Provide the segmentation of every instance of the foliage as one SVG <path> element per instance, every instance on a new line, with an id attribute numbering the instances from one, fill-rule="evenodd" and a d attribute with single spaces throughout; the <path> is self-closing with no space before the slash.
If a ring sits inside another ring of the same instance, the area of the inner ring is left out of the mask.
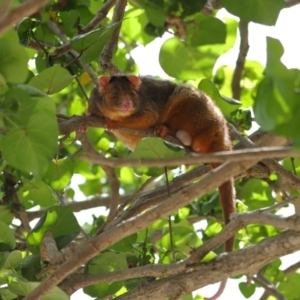
<path id="1" fill-rule="evenodd" d="M 285 4 L 284 0 L 248 1 L 221 0 L 219 4 L 241 19 L 218 19 L 218 6 L 208 15 L 205 1 L 165 0 L 141 0 L 129 1 L 123 19 L 112 24 L 112 12 L 97 14 L 100 9 L 114 1 L 92 0 L 87 1 L 53 1 L 32 15 L 25 14 L 16 27 L 5 31 L 0 38 L 0 196 L 0 298 L 7 300 L 29 295 L 48 276 L 43 273 L 40 277 L 35 277 L 50 266 L 52 261 L 43 259 L 42 253 L 44 236 L 50 229 L 57 248 L 67 253 L 73 242 L 83 248 L 86 241 L 82 231 L 92 238 L 101 227 L 100 235 L 109 232 L 107 213 L 100 214 L 87 211 L 94 218 L 92 223 L 85 222 L 82 230 L 78 223 L 84 224 L 73 212 L 97 206 L 109 207 L 105 197 L 118 193 L 118 186 L 111 183 L 115 179 L 119 182 L 122 208 L 128 210 L 133 200 L 157 198 L 157 204 L 168 198 L 164 167 L 139 165 L 111 168 L 83 157 L 87 141 L 104 158 L 117 160 L 121 158 L 148 159 L 182 158 L 185 151 L 156 138 L 143 139 L 133 154 L 103 128 L 89 128 L 87 133 L 78 132 L 65 136 L 60 135 L 60 123 L 65 118 L 83 114 L 87 107 L 87 98 L 95 84 L 92 75 L 101 73 L 98 60 L 101 53 L 105 53 L 108 42 L 113 39 L 115 30 L 121 25 L 118 43 L 111 60 L 124 73 L 138 73 L 138 68 L 130 52 L 138 47 L 147 45 L 171 29 L 173 36 L 165 41 L 159 52 L 159 63 L 163 70 L 177 82 L 185 82 L 202 90 L 216 102 L 229 122 L 244 136 L 248 136 L 255 120 L 262 130 L 287 137 L 296 146 L 300 147 L 300 79 L 299 69 L 289 69 L 280 61 L 285 49 L 277 38 L 267 38 L 267 64 L 263 66 L 254 61 L 245 61 L 239 78 L 240 92 L 239 101 L 233 99 L 236 91 L 230 87 L 236 70 L 225 65 L 213 70 L 217 59 L 232 48 L 242 24 L 250 21 L 266 25 L 274 25 Z M 146 228 L 137 226 L 135 232 L 112 243 L 97 256 L 93 255 L 77 268 L 84 275 L 104 274 L 87 285 L 78 283 L 76 289 L 84 288 L 84 292 L 91 297 L 117 297 L 141 285 L 150 284 L 168 275 L 155 276 L 147 273 L 133 278 L 125 276 L 127 271 L 158 264 L 167 265 L 187 258 L 192 251 L 222 231 L 222 213 L 216 189 L 207 194 L 190 200 L 190 204 L 172 212 L 172 230 L 165 215 L 158 216 L 156 221 Z M 300 195 L 296 186 L 282 184 L 284 175 L 256 177 L 249 171 L 249 176 L 242 176 L 235 182 L 238 202 L 238 210 L 242 212 L 251 211 L 271 206 L 284 199 Z M 278 260 L 257 271 L 288 299 L 300 298 L 300 292 L 296 285 L 299 273 L 286 274 L 280 269 L 280 257 Z M 280 229 L 264 224 L 253 224 L 237 231 L 235 248 L 246 247 L 279 234 Z M 167 169 L 171 192 L 198 181 L 199 176 L 187 178 L 200 167 L 175 165 Z M 59 287 L 54 287 L 43 299 L 56 300 L 67 299 L 74 291 L 65 280 Z M 286 172 L 300 176 L 300 160 L 286 157 L 282 164 Z M 249 298 L 262 283 L 254 281 L 249 285 L 241 281 L 238 287 L 245 298 Z M 77 186 L 86 199 L 80 203 L 74 201 L 77 192 L 75 188 L 78 177 L 83 181 Z M 206 255 L 204 261 L 210 261 L 224 250 L 220 247 Z M 193 224 L 202 219 L 206 219 L 203 230 L 197 233 Z M 91 19 L 102 16 L 101 22 L 85 30 Z M 105 275 L 123 271 L 124 275 L 106 280 Z M 23 1 L 13 1 L 7 13 L 19 7 Z M 123 219 L 140 215 L 147 207 L 142 206 L 141 210 Z M 74 269 L 69 276 L 76 282 L 77 275 Z M 189 295 L 182 299 L 198 299 L 201 297 Z M 28 222 L 37 218 L 36 226 L 30 226 Z M 108 235 L 104 238 L 109 241 L 113 238 Z M 6 0 L 0 3 L 4 7 Z"/>

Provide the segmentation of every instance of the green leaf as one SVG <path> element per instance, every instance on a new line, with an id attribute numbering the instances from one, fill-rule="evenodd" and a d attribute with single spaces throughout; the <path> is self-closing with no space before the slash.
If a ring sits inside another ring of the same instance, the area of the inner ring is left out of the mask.
<path id="1" fill-rule="evenodd" d="M 223 54 L 234 45 L 236 34 L 237 22 L 228 18 L 226 21 L 227 30 L 226 43 L 222 45 L 210 46 L 191 47 L 181 41 L 179 38 L 175 37 L 168 39 L 162 46 L 160 50 L 159 59 L 160 64 L 164 71 L 170 76 L 183 80 L 191 80 L 205 77 L 210 78 L 212 77 L 212 69 L 220 55 Z"/>
<path id="2" fill-rule="evenodd" d="M 63 32 L 69 36 L 73 36 L 77 34 L 79 26 L 80 16 L 79 12 L 75 10 L 71 10 L 69 11 L 61 11 L 60 14 L 61 21 L 62 31 Z"/>
<path id="3" fill-rule="evenodd" d="M 47 207 L 58 204 L 58 200 L 57 197 L 46 183 L 41 180 L 37 178 L 33 178 L 30 182 L 25 182 L 22 187 L 18 190 L 18 195 L 22 204 L 26 209 L 39 205 L 42 207 Z"/>
<path id="4" fill-rule="evenodd" d="M 133 234 L 120 240 L 116 243 L 109 247 L 111 249 L 117 251 L 124 252 L 128 252 L 132 251 L 133 247 L 137 240 L 137 233 Z"/>
<path id="5" fill-rule="evenodd" d="M 124 253 L 105 252 L 93 258 L 88 264 L 85 271 L 86 273 L 91 275 L 117 271 L 127 269 L 127 265 L 126 254 Z M 123 281 L 118 281 L 120 282 L 116 282 L 97 284 L 90 286 L 84 288 L 84 292 L 93 297 L 99 297 L 101 298 L 110 295 L 115 294 L 123 285 Z"/>
<path id="6" fill-rule="evenodd" d="M 107 27 L 97 29 L 88 33 L 80 35 L 76 35 L 73 39 L 70 40 L 74 49 L 79 52 L 83 52 L 81 58 L 84 63 L 88 63 L 93 60 L 97 60 L 103 48 L 106 44 L 112 35 L 116 28 L 116 27 L 120 25 L 120 22 L 117 22 L 112 25 Z"/>
<path id="7" fill-rule="evenodd" d="M 28 73 L 27 65 L 28 61 L 28 56 L 26 50 L 19 43 L 17 35 L 15 31 L 11 30 L 0 37 L 0 72 L 6 81 L 10 83 L 22 83 L 26 80 Z"/>
<path id="8" fill-rule="evenodd" d="M 47 97 L 47 94 L 42 91 L 31 86 L 26 84 L 19 84 L 17 87 L 23 91 L 27 92 L 26 93 L 32 97 Z M 49 98 L 46 99 L 49 101 Z"/>
<path id="9" fill-rule="evenodd" d="M 267 182 L 260 179 L 249 179 L 243 186 L 241 190 L 240 198 L 244 200 L 249 208 L 249 210 L 254 210 L 265 207 L 273 205 L 275 200 L 272 195 L 272 191 L 269 186 Z"/>
<path id="10" fill-rule="evenodd" d="M 9 102 L 15 101 L 17 104 L 17 112 L 5 113 L 5 120 L 8 128 L 12 128 L 5 136 L 2 143 L 3 152 L 3 156 L 8 163 L 20 170 L 33 173 L 37 176 L 41 176 L 46 169 L 48 164 L 56 152 L 58 144 L 57 142 L 58 136 L 58 127 L 55 115 L 55 107 L 53 102 L 48 98 L 32 98 L 23 90 L 16 88 L 10 90 L 5 96 Z"/>
<path id="11" fill-rule="evenodd" d="M 9 207 L 4 205 L 0 205 L 0 220 L 3 220 L 1 221 L 8 225 L 11 224 L 12 221 L 14 217 Z"/>
<path id="12" fill-rule="evenodd" d="M 139 9 L 130 9 L 125 12 L 124 18 L 126 18 L 126 22 L 123 23 L 121 29 L 121 33 L 128 42 L 131 43 L 139 41 L 141 44 L 145 45 L 153 41 L 154 37 L 148 34 L 144 31 L 144 27 L 145 27 L 148 21 L 145 10 L 141 9 L 137 8 Z"/>
<path id="13" fill-rule="evenodd" d="M 20 251 L 16 250 L 11 252 L 10 252 L 6 258 L 2 267 L 4 269 L 14 269 L 19 266 L 20 263 L 22 259 L 22 253 Z"/>
<path id="14" fill-rule="evenodd" d="M 61 159 L 53 161 L 52 161 L 44 177 L 45 182 L 49 184 L 54 190 L 61 191 L 68 185 L 72 177 L 73 173 L 73 165 L 72 161 L 68 158 L 63 158 L 65 159 Z"/>
<path id="15" fill-rule="evenodd" d="M 10 292 L 8 288 L 0 288 L 0 298 L 4 300 L 12 300 L 17 298 L 17 295 L 11 292 Z"/>
<path id="16" fill-rule="evenodd" d="M 154 26 L 163 27 L 165 22 L 166 14 L 164 11 L 164 9 L 163 5 L 159 5 L 154 2 L 156 1 L 149 1 L 137 0 L 137 2 L 144 10 L 148 18 L 148 19 Z"/>
<path id="17" fill-rule="evenodd" d="M 56 65 L 44 70 L 30 80 L 29 85 L 43 91 L 48 94 L 53 94 L 58 92 L 70 84 L 73 79 L 73 75 L 72 77 L 69 72 L 64 68 L 60 67 L 60 65 Z"/>
<path id="18" fill-rule="evenodd" d="M 163 140 L 159 138 L 145 138 L 140 141 L 135 150 L 131 155 L 131 158 L 171 158 L 182 157 L 185 155 L 183 150 L 177 151 L 170 150 L 165 144 Z"/>
<path id="19" fill-rule="evenodd" d="M 55 153 L 57 146 L 54 142 L 57 138 L 57 124 L 53 124 L 53 119 L 45 114 L 37 114 L 32 116 L 27 125 L 24 129 L 19 128 L 13 129 L 6 134 L 3 140 L 3 157 L 7 162 L 18 169 L 29 173 L 31 172 L 37 176 L 41 176 L 46 170 L 47 165 Z M 55 136 L 52 132 L 46 131 L 50 128 L 55 128 L 54 130 Z"/>
<path id="20" fill-rule="evenodd" d="M 16 244 L 16 243 L 13 231 L 10 229 L 8 225 L 1 221 L 0 222 L 0 251 L 4 252 L 5 251 L 10 250 L 15 248 Z"/>
<path id="21" fill-rule="evenodd" d="M 198 89 L 204 92 L 214 100 L 217 105 L 221 110 L 224 116 L 228 116 L 234 111 L 238 108 L 240 107 L 241 103 L 238 101 L 232 103 L 228 103 L 230 102 L 223 99 L 221 95 L 220 95 L 218 90 L 212 82 L 211 80 L 207 79 L 202 79 L 198 85 Z"/>
<path id="22" fill-rule="evenodd" d="M 42 266 L 39 255 L 27 255 L 29 256 L 24 257 L 21 262 L 17 270 L 20 270 L 23 277 L 25 278 L 29 281 L 35 281 L 37 280 L 35 274 L 37 274 L 42 271 Z"/>
<path id="23" fill-rule="evenodd" d="M 40 21 L 38 20 L 33 20 L 30 18 L 26 17 L 20 21 L 17 27 L 17 33 L 19 37 L 20 42 L 23 46 L 27 47 L 31 39 L 32 34 L 31 33 L 31 32 L 34 28 L 40 24 Z"/>
<path id="24" fill-rule="evenodd" d="M 197 13 L 194 18 L 192 25 L 187 25 L 187 34 L 186 41 L 189 45 L 194 46 L 199 46 L 208 44 L 212 44 L 225 43 L 226 39 L 226 25 L 219 19 L 212 17 L 207 16 L 202 13 Z"/>
<path id="25" fill-rule="evenodd" d="M 132 158 L 169 158 L 182 157 L 185 155 L 183 150 L 177 151 L 173 151 L 166 145 L 162 139 L 156 138 L 145 138 L 140 141 L 134 151 L 130 156 Z M 160 175 L 164 173 L 164 168 L 150 167 L 152 168 L 144 167 L 138 167 L 133 169 L 140 175 L 144 174 L 148 176 L 156 176 Z"/>
<path id="26" fill-rule="evenodd" d="M 231 13 L 239 17 L 245 21 L 251 21 L 259 23 L 266 25 L 275 25 L 276 21 L 278 17 L 279 13 L 284 6 L 284 0 L 245 0 L 241 1 L 221 0 L 221 4 Z"/>
<path id="27" fill-rule="evenodd" d="M 172 227 L 172 232 L 175 250 L 186 252 L 190 252 L 190 247 L 199 247 L 202 243 L 202 242 L 197 235 L 194 230 L 192 226 L 188 224 L 187 220 L 181 220 L 181 222 L 173 224 Z M 159 245 L 165 249 L 169 249 L 170 250 L 172 248 L 170 242 L 170 235 L 169 230 L 168 230 L 161 239 L 158 243 L 158 245 Z"/>
<path id="28" fill-rule="evenodd" d="M 241 292 L 245 298 L 249 298 L 254 294 L 256 289 L 256 285 L 254 284 L 250 284 L 250 285 L 244 282 L 240 282 L 242 283 L 239 283 L 239 288 Z"/>
<path id="29" fill-rule="evenodd" d="M 278 40 L 271 38 L 267 38 L 267 55 L 266 76 L 259 84 L 254 106 L 255 118 L 264 130 L 272 131 L 280 135 L 284 135 L 291 139 L 300 139 L 300 134 L 298 128 L 300 124 L 299 120 L 300 116 L 300 95 L 296 91 L 295 87 L 300 73 L 299 71 L 287 69 L 280 60 L 283 53 L 283 48 L 281 44 Z"/>
<path id="30" fill-rule="evenodd" d="M 300 274 L 295 272 L 296 273 L 292 273 L 286 276 L 286 279 L 279 284 L 278 289 L 287 299 L 299 299 L 300 295 L 300 287 L 299 282 L 300 278 Z"/>
<path id="31" fill-rule="evenodd" d="M 72 211 L 72 207 L 70 206 L 60 207 L 62 206 L 53 206 L 47 210 L 31 232 L 27 235 L 27 243 L 28 247 L 32 253 L 38 253 L 40 244 L 41 243 L 46 231 L 51 229 L 53 236 L 57 243 L 58 248 L 60 249 L 64 247 L 69 243 L 77 236 L 80 231 L 80 227 Z"/>
<path id="32" fill-rule="evenodd" d="M 36 282 L 30 282 L 18 280 L 15 281 L 8 284 L 8 287 L 11 292 L 21 296 L 25 296 L 29 295 L 32 291 L 40 285 L 40 283 Z M 46 294 L 48 295 L 43 296 L 43 300 L 54 300 L 52 299 L 61 300 L 69 300 L 69 298 L 66 293 L 65 293 L 60 289 L 58 287 L 54 287 L 53 289 Z"/>
<path id="33" fill-rule="evenodd" d="M 203 77 L 211 77 L 212 73 L 212 69 L 218 57 L 217 54 L 202 48 L 195 48 L 189 47 L 185 44 L 177 37 L 174 37 L 167 40 L 162 46 L 160 50 L 159 59 L 160 64 L 164 71 L 170 76 L 180 79 L 184 80 L 188 80 L 195 79 Z"/>
<path id="34" fill-rule="evenodd" d="M 182 17 L 183 17 L 195 14 L 195 12 L 201 11 L 205 4 L 206 4 L 206 0 L 191 1 L 181 0 L 180 0 L 180 10 L 182 6 L 182 10 L 183 8 Z"/>

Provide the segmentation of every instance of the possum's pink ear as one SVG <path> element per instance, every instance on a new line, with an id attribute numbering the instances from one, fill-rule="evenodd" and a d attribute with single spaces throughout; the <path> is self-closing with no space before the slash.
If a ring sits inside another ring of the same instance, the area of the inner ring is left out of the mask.
<path id="1" fill-rule="evenodd" d="M 141 78 L 137 76 L 133 75 L 127 75 L 127 78 L 135 88 L 138 88 L 141 83 Z"/>
<path id="2" fill-rule="evenodd" d="M 100 88 L 102 88 L 106 87 L 109 83 L 111 79 L 111 76 L 103 76 L 99 78 L 99 84 Z"/>

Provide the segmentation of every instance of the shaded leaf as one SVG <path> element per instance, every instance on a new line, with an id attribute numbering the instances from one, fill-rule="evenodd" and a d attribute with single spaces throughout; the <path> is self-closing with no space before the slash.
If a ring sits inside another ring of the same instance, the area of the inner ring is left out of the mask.
<path id="1" fill-rule="evenodd" d="M 15 31 L 11 30 L 0 37 L 0 73 L 8 83 L 22 83 L 26 80 L 28 72 L 27 66 L 28 60 L 28 56 L 26 50 L 19 43 L 17 35 Z"/>
<path id="2" fill-rule="evenodd" d="M 194 46 L 199 46 L 209 44 L 218 44 L 225 43 L 226 39 L 226 25 L 221 20 L 214 17 L 210 17 L 205 15 L 201 13 L 195 15 L 193 22 L 192 20 L 192 25 L 187 26 L 187 30 L 188 34 L 187 33 L 186 41 L 189 45 Z"/>
<path id="3" fill-rule="evenodd" d="M 241 1 L 221 0 L 222 5 L 231 13 L 239 17 L 245 21 L 251 21 L 267 25 L 275 25 L 278 16 L 280 11 L 284 6 L 284 0 L 245 0 Z"/>
<path id="4" fill-rule="evenodd" d="M 127 262 L 125 253 L 105 252 L 93 258 L 88 264 L 85 271 L 88 274 L 99 274 L 103 273 L 110 272 L 127 269 Z M 84 288 L 84 292 L 93 297 L 105 297 L 109 295 L 115 294 L 123 285 L 123 281 L 118 281 L 116 282 L 97 284 L 90 286 Z"/>
<path id="5" fill-rule="evenodd" d="M 44 177 L 45 182 L 46 182 L 55 190 L 61 191 L 62 190 L 68 185 L 72 177 L 73 173 L 73 165 L 72 161 L 68 158 L 63 158 L 65 159 L 61 159 L 52 161 Z"/>
<path id="6" fill-rule="evenodd" d="M 120 25 L 120 22 L 116 22 L 116 23 L 108 27 L 100 28 L 85 34 L 75 36 L 71 41 L 73 48 L 79 52 L 83 52 L 81 57 L 83 62 L 88 63 L 93 60 L 97 59 L 102 51 L 103 48 L 108 41 L 112 35 L 116 27 Z"/>
<path id="7" fill-rule="evenodd" d="M 27 237 L 27 244 L 30 251 L 34 253 L 38 253 L 40 244 L 47 230 L 52 230 L 52 234 L 57 243 L 58 248 L 60 249 L 64 247 L 69 243 L 77 236 L 80 231 L 80 227 L 77 220 L 72 212 L 72 207 L 68 206 L 63 207 L 57 206 L 53 206 L 46 211 L 43 216 L 32 230 Z M 60 244 L 56 241 L 60 238 L 62 238 Z"/>
<path id="8" fill-rule="evenodd" d="M 0 251 L 4 252 L 5 251 L 15 248 L 16 244 L 16 243 L 13 231 L 10 229 L 8 225 L 1 221 L 0 222 Z"/>

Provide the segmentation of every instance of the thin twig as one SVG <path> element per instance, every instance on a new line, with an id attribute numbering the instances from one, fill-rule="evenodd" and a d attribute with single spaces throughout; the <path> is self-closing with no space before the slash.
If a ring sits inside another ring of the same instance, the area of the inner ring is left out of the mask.
<path id="1" fill-rule="evenodd" d="M 249 22 L 244 21 L 240 21 L 239 25 L 240 35 L 240 49 L 233 77 L 232 84 L 232 90 L 233 98 L 236 99 L 240 99 L 241 91 L 240 80 L 241 82 L 242 74 L 244 69 L 244 65 L 245 61 L 248 51 L 249 47 L 248 38 L 248 26 Z"/>
<path id="2" fill-rule="evenodd" d="M 102 20 L 106 17 L 109 11 L 113 6 L 115 4 L 116 0 L 109 0 L 104 3 L 104 4 L 98 11 L 94 18 L 84 27 L 80 30 L 80 34 L 83 34 L 89 32 L 94 29 L 97 25 L 99 25 Z"/>
<path id="3" fill-rule="evenodd" d="M 116 28 L 110 39 L 107 43 L 103 49 L 102 53 L 101 53 L 99 62 L 103 72 L 108 72 L 111 74 L 120 74 L 122 73 L 117 67 L 112 64 L 112 60 L 115 49 L 118 42 L 119 34 L 121 27 L 122 23 L 120 21 L 122 20 L 127 2 L 126 0 L 117 0 L 116 3 L 112 20 L 111 24 L 116 24 L 114 23 L 120 22 L 119 24 Z"/>
<path id="4" fill-rule="evenodd" d="M 256 277 L 253 277 L 253 281 L 257 284 L 265 289 L 265 293 L 268 293 L 268 296 L 272 296 L 271 295 L 275 297 L 275 299 L 280 300 L 286 300 L 286 299 L 283 294 L 282 294 L 278 291 L 274 285 L 274 284 L 267 280 L 261 275 L 257 275 Z"/>

